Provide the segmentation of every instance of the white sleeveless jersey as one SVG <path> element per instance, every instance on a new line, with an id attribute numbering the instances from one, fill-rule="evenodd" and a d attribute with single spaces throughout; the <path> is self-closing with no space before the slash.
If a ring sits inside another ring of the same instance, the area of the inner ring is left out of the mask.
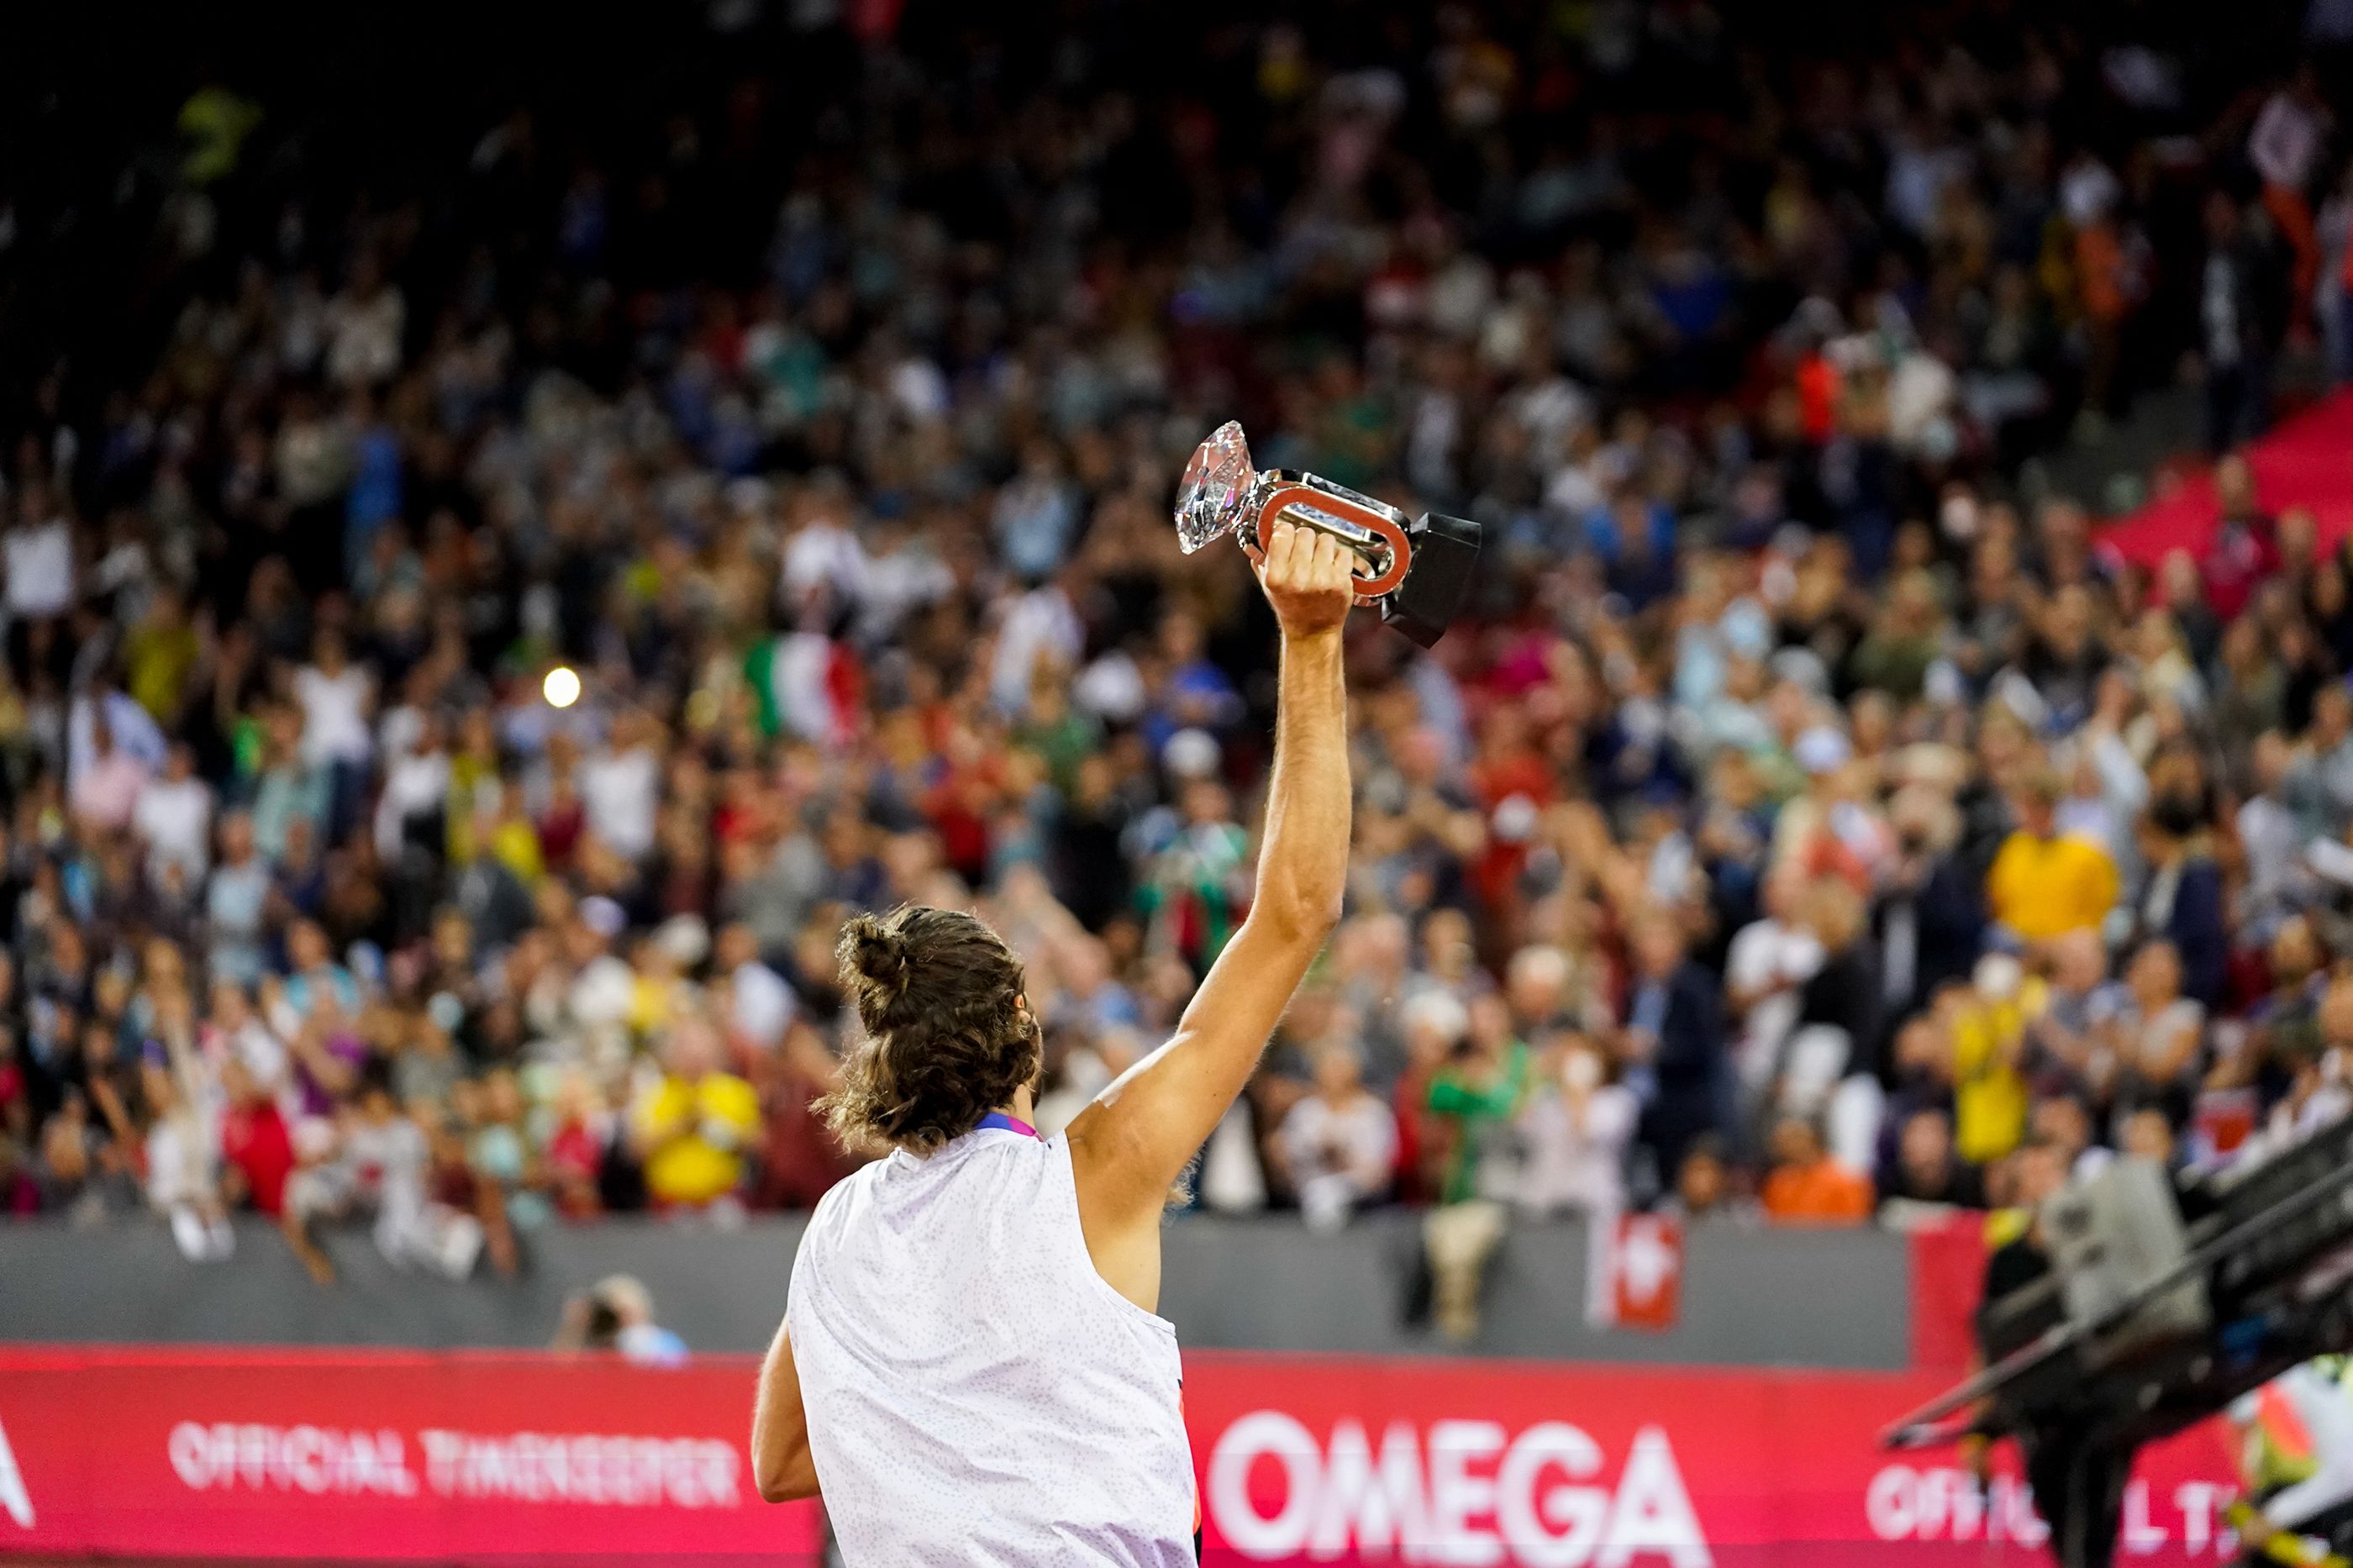
<path id="1" fill-rule="evenodd" d="M 1081 1230 L 1070 1152 L 1066 1141 L 985 1127 L 923 1158 L 899 1151 L 833 1187 L 811 1216 L 791 1278 L 786 1318 L 822 1499 L 850 1568 L 983 1564 L 1169 1568 L 1194 1563 L 1195 1491 L 1180 1400 L 1180 1361 L 1172 1324 L 1120 1296 L 1095 1270 Z"/>

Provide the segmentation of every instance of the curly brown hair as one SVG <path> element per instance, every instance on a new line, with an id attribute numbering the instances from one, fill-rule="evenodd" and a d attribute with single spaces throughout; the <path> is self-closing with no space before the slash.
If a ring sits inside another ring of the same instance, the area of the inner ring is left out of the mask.
<path id="1" fill-rule="evenodd" d="M 837 952 L 844 988 L 854 1002 L 869 1039 L 846 1058 L 838 1087 L 816 1107 L 846 1147 L 890 1145 L 925 1154 L 971 1130 L 1039 1073 L 1041 1058 L 1040 1033 L 1025 1003 L 1023 967 L 1000 937 L 970 914 L 923 906 L 902 906 L 883 916 L 858 915 L 846 921 Z"/>

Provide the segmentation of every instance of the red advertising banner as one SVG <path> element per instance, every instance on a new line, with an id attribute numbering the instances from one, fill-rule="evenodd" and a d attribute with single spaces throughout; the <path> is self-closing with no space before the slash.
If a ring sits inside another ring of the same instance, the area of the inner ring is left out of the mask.
<path id="1" fill-rule="evenodd" d="M 755 1367 L 747 1357 L 712 1358 L 672 1371 L 546 1355 L 0 1348 L 0 1555 L 483 1562 L 505 1557 L 814 1562 L 821 1528 L 815 1508 L 760 1503 L 744 1450 Z M 1940 1376 L 1704 1369 L 1641 1370 L 1462 1360 L 1399 1361 L 1192 1352 L 1185 1385 L 1210 1563 L 1483 1563 L 1507 1568 L 1971 1568 L 2045 1563 L 2042 1529 L 2011 1467 L 1982 1493 L 1950 1452 L 1886 1456 L 1873 1443 L 1885 1422 L 1940 1390 Z M 2158 1567 L 2227 1562 L 2221 1509 L 2231 1494 L 2225 1444 L 2208 1427 L 2148 1452 L 2128 1497 L 2121 1562 Z"/>
<path id="2" fill-rule="evenodd" d="M 1953 1451 L 1887 1456 L 1874 1447 L 1881 1427 L 1946 1386 L 1938 1375 L 1696 1369 L 1657 1371 L 1486 1362 L 1396 1362 L 1196 1354 L 1187 1358 L 1187 1396 L 1211 1563 L 1299 1564 L 1343 1562 L 1517 1565 L 1531 1568 L 1958 1568 L 2048 1563 L 2043 1527 L 2008 1454 L 1990 1487 L 1981 1491 Z M 2120 1563 L 2214 1564 L 2230 1560 L 2221 1509 L 2232 1494 L 2225 1444 L 2209 1426 L 2147 1452 L 2126 1499 Z"/>
<path id="3" fill-rule="evenodd" d="M 1965 1214 L 1914 1230 L 1909 1238 L 1912 1366 L 1949 1375 L 1956 1383 L 1968 1370 L 1978 1349 L 1974 1320 L 1981 1300 L 1989 1250 L 1985 1215 Z"/>
<path id="4" fill-rule="evenodd" d="M 636 1368 L 616 1359 L 527 1354 L 137 1349 L 0 1350 L 0 1552 L 79 1556 L 429 1560 L 753 1556 L 776 1563 L 815 1563 L 821 1529 L 814 1505 L 765 1505 L 754 1489 L 745 1447 L 754 1367 L 741 1357 L 673 1369 Z"/>

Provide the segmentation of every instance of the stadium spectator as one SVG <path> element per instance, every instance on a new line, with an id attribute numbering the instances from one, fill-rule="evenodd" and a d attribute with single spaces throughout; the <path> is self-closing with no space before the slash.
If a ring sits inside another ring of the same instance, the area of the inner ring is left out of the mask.
<path id="1" fill-rule="evenodd" d="M 1529 1048 L 1514 1033 L 1508 1005 L 1493 993 L 1473 997 L 1455 1053 L 1429 1079 L 1425 1103 L 1438 1134 L 1430 1142 L 1444 1152 L 1424 1234 L 1433 1288 L 1435 1321 L 1441 1333 L 1457 1340 L 1471 1340 L 1477 1332 L 1479 1296 L 1484 1268 L 1503 1232 L 1508 1204 L 1521 1178 L 1514 1122 L 1534 1087 L 1534 1061 Z"/>
<path id="2" fill-rule="evenodd" d="M 221 1152 L 227 1165 L 223 1197 L 228 1201 L 244 1203 L 274 1222 L 285 1213 L 285 1190 L 296 1163 L 290 1130 L 269 1083 L 256 1078 L 241 1060 L 232 1056 L 220 1066 L 220 1080 L 226 1102 L 220 1137 Z"/>
<path id="3" fill-rule="evenodd" d="M 2094 1031 L 2107 1069 L 2102 1088 L 2120 1134 L 2124 1121 L 2142 1110 L 2154 1109 L 2172 1125 L 2187 1125 L 2200 1067 L 2206 1059 L 2206 1009 L 2198 1000 L 2182 994 L 2183 967 L 2175 947 L 2161 940 L 2146 944 L 2133 956 L 2120 988 Z"/>
<path id="4" fill-rule="evenodd" d="M 1932 1215 L 1955 1209 L 1972 1209 L 1985 1206 L 1981 1173 L 1960 1159 L 1954 1147 L 1950 1118 L 1940 1109 L 1932 1107 L 1914 1111 L 1899 1124 L 1895 1159 L 1876 1182 L 1882 1220 L 1901 1226 L 1922 1215 Z"/>
<path id="5" fill-rule="evenodd" d="M 1869 1179 L 1841 1164 L 1829 1154 L 1817 1126 L 1801 1117 L 1791 1116 L 1778 1121 L 1771 1136 L 1771 1164 L 1759 1194 L 1764 1212 L 1772 1223 L 1787 1225 L 1834 1225 L 1861 1223 L 1870 1216 L 1873 1199 Z"/>
<path id="6" fill-rule="evenodd" d="M 567 1299 L 552 1348 L 561 1352 L 611 1351 L 637 1365 L 676 1366 L 689 1359 L 688 1347 L 678 1334 L 659 1323 L 651 1292 L 633 1276 L 617 1273 Z"/>
<path id="7" fill-rule="evenodd" d="M 172 1067 L 152 1062 L 143 1069 L 142 1100 L 148 1126 L 142 1154 L 148 1202 L 165 1215 L 181 1255 L 191 1261 L 218 1261 L 231 1257 L 235 1249 L 235 1234 L 227 1223 L 220 1184 L 221 1137 L 212 1117 L 183 1092 Z"/>
<path id="8" fill-rule="evenodd" d="M 1641 1134 L 1664 1169 L 1676 1169 L 1694 1138 L 1724 1131 L 1730 1088 L 1717 983 L 1686 956 L 1683 935 L 1665 915 L 1651 915 L 1631 933 L 1635 975 L 1630 984 L 1618 1050 L 1644 1104 Z"/>
<path id="9" fill-rule="evenodd" d="M 1385 1197 L 1393 1178 L 1398 1140 L 1394 1116 L 1387 1104 L 1364 1087 L 1362 1065 L 1351 1045 L 1334 1042 L 1315 1052 L 1313 1070 L 1314 1090 L 1294 1102 L 1283 1116 L 1275 1146 L 1287 1180 L 1309 1225 L 1320 1228 L 1335 1228 L 1354 1208 Z"/>
<path id="10" fill-rule="evenodd" d="M 762 1129 L 756 1092 L 748 1081 L 722 1068 L 719 1038 L 708 1025 L 688 1018 L 664 1030 L 663 1068 L 630 1109 L 628 1134 L 634 1154 L 642 1164 L 649 1192 L 656 1203 L 668 1208 L 698 1208 L 733 1197 L 744 1178 L 746 1154 L 755 1152 Z"/>
<path id="11" fill-rule="evenodd" d="M 1625 1163 L 1641 1110 L 1632 1091 L 1611 1079 L 1612 1064 L 1599 1047 L 1583 1037 L 1570 1036 L 1549 1053 L 1552 1069 L 1519 1112 L 1518 1130 L 1525 1148 L 1525 1168 L 1520 1201 L 1533 1214 L 1616 1215 L 1626 1207 Z"/>
<path id="12" fill-rule="evenodd" d="M 1677 1172 L 1672 1191 L 1660 1205 L 1662 1211 L 1687 1223 L 1694 1221 L 1755 1223 L 1763 1218 L 1761 1207 L 1737 1186 L 1726 1153 L 1718 1139 L 1709 1136 L 1694 1141 Z"/>
<path id="13" fill-rule="evenodd" d="M 2062 787 L 2055 774 L 2044 767 L 2024 779 L 2010 804 L 2019 826 L 2003 842 L 1987 875 L 1988 910 L 1996 925 L 2021 942 L 2038 942 L 2073 932 L 2095 931 L 2117 901 L 2118 872 L 2107 850 L 2091 837 L 2061 829 L 2056 813 Z"/>
<path id="14" fill-rule="evenodd" d="M 2261 434 L 2269 423 L 2273 357 L 2294 304 L 2290 279 L 2275 250 L 2261 232 L 2252 232 L 2245 214 L 2231 193 L 2218 189 L 2207 194 L 2202 217 L 2206 249 L 2200 274 L 2200 345 L 2205 362 L 2205 413 L 2208 449 L 2220 457 L 2243 439 Z"/>

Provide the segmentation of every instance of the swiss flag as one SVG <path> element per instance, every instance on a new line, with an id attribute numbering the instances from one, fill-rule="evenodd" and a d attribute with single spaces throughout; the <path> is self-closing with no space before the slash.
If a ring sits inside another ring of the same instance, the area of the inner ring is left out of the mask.
<path id="1" fill-rule="evenodd" d="M 1683 1232 L 1679 1220 L 1653 1214 L 1595 1214 L 1588 1222 L 1588 1321 L 1598 1328 L 1663 1332 L 1673 1329 L 1679 1321 L 1683 1258 Z"/>

